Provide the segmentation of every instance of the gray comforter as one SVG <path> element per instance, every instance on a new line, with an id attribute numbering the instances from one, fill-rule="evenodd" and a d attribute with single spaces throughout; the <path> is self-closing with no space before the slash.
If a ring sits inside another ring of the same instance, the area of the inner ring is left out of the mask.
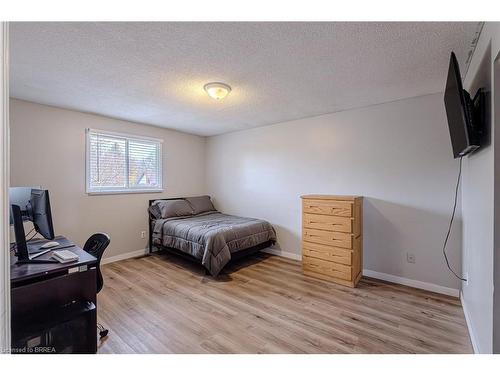
<path id="1" fill-rule="evenodd" d="M 229 261 L 232 253 L 258 245 L 267 241 L 276 241 L 276 235 L 273 227 L 267 221 L 250 218 L 246 218 L 223 214 L 218 212 L 208 212 L 193 216 L 180 218 L 158 219 L 154 221 L 153 232 L 153 245 L 174 248 L 201 260 L 202 265 L 215 277 Z"/>

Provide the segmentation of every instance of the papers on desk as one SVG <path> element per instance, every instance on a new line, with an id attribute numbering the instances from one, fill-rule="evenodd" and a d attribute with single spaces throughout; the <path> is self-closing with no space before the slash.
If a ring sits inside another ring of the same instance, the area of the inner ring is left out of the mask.
<path id="1" fill-rule="evenodd" d="M 79 259 L 78 255 L 68 250 L 61 250 L 57 251 L 54 251 L 51 256 L 52 258 L 57 260 L 61 263 L 67 263 L 71 262 L 76 261 Z"/>

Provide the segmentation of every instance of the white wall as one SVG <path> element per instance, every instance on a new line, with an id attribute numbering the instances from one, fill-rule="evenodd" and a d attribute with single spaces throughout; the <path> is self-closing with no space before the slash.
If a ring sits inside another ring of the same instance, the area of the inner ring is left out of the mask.
<path id="1" fill-rule="evenodd" d="M 467 275 L 468 282 L 462 284 L 463 302 L 467 315 L 469 327 L 475 350 L 481 353 L 491 353 L 493 349 L 493 300 L 494 286 L 493 275 L 494 241 L 494 214 L 494 189 L 495 141 L 495 127 L 491 125 L 490 142 L 480 150 L 464 159 L 462 200 L 463 222 L 463 254 L 462 258 L 464 275 Z M 488 92 L 489 99 L 493 98 L 492 81 L 492 61 L 499 52 L 500 46 L 500 23 L 486 23 L 484 27 L 464 82 L 465 87 L 473 96 L 479 87 L 485 88 Z M 488 123 L 492 124 L 490 111 Z"/>
<path id="2" fill-rule="evenodd" d="M 441 250 L 448 224 L 458 170 L 458 161 L 453 160 L 442 93 L 294 121 L 207 138 L 207 189 L 221 210 L 230 213 L 267 219 L 277 228 L 278 241 L 282 251 L 299 254 L 301 230 L 301 195 L 310 193 L 337 194 L 355 194 L 365 196 L 364 209 L 364 268 L 375 271 L 453 288 L 459 288 L 459 282 L 451 276 L 445 265 Z M 449 244 L 449 256 L 454 267 L 460 272 L 461 232 L 460 211 Z M 416 264 L 406 263 L 406 251 L 416 255 Z"/>
<path id="3" fill-rule="evenodd" d="M 205 138 L 160 128 L 134 123 L 12 99 L 10 105 L 11 149 L 11 186 L 25 186 L 40 185 L 50 190 L 54 225 L 57 234 L 64 234 L 80 245 L 94 232 L 103 231 L 111 235 L 111 243 L 104 257 L 109 257 L 146 248 L 147 239 L 140 239 L 140 232 L 147 229 L 147 212 L 148 200 L 161 196 L 185 196 L 205 194 L 205 174 L 204 170 Z M 86 195 L 85 190 L 85 129 L 90 128 L 122 132 L 159 138 L 163 138 L 164 193 L 105 195 Z"/>

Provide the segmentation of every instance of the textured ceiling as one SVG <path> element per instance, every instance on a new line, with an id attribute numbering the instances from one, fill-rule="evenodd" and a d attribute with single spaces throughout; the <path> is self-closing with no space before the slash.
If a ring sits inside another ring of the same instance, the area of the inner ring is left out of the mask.
<path id="1" fill-rule="evenodd" d="M 463 70 L 478 23 L 328 23 L 11 23 L 11 96 L 35 102 L 94 113 L 204 135 L 212 135 L 431 93 L 443 91 L 450 50 L 454 50 Z M 212 81 L 223 81 L 234 87 L 232 93 L 223 102 L 216 102 L 205 94 L 202 85 Z"/>

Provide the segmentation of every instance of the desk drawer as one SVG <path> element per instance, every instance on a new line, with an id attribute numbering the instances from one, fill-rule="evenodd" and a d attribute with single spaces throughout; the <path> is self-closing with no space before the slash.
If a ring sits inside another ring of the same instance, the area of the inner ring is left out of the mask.
<path id="1" fill-rule="evenodd" d="M 352 232 L 352 219 L 348 217 L 335 216 L 329 215 L 312 214 L 308 213 L 304 213 L 303 218 L 303 225 L 308 228 L 325 230 L 332 231 L 336 231 L 350 233 Z"/>
<path id="2" fill-rule="evenodd" d="M 329 200 L 317 200 L 303 199 L 303 212 L 306 213 L 341 216 L 342 217 L 352 217 L 352 202 Z"/>
<path id="3" fill-rule="evenodd" d="M 316 243 L 349 249 L 352 249 L 352 245 L 353 243 L 351 234 L 339 232 L 333 232 L 321 230 L 307 228 L 303 228 L 303 240 L 307 242 L 311 242 Z"/>
<path id="4" fill-rule="evenodd" d="M 54 306 L 63 306 L 73 301 L 87 301 L 96 304 L 96 268 L 80 272 L 75 272 L 16 287 L 11 288 L 11 309 L 13 320 L 24 315 L 34 314 L 38 311 L 50 310 Z"/>
<path id="5" fill-rule="evenodd" d="M 346 265 L 352 265 L 353 259 L 353 252 L 350 250 L 307 242 L 302 242 L 302 253 L 304 256 L 311 257 Z"/>
<path id="6" fill-rule="evenodd" d="M 348 281 L 352 280 L 352 271 L 351 267 L 332 262 L 325 261 L 320 259 L 304 256 L 302 261 L 303 263 L 303 269 L 309 271 Z"/>

